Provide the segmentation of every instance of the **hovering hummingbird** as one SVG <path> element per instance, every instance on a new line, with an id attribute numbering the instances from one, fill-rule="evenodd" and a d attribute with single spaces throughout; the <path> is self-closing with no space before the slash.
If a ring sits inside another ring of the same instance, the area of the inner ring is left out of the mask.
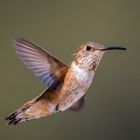
<path id="1" fill-rule="evenodd" d="M 39 96 L 31 100 L 26 103 L 13 113 L 6 118 L 6 120 L 9 120 L 9 125 L 12 124 L 16 125 L 18 123 L 37 118 L 45 117 L 54 113 L 60 112 L 64 111 L 68 109 L 74 111 L 78 111 L 83 107 L 85 98 L 85 94 L 87 90 L 90 86 L 92 82 L 95 72 L 104 53 L 109 50 L 126 50 L 126 48 L 118 47 L 108 47 L 106 48 L 102 45 L 93 42 L 89 42 L 82 45 L 81 46 L 74 55 L 72 63 L 68 66 L 64 64 L 56 58 L 43 49 L 36 45 L 24 39 L 19 38 L 15 40 L 14 45 L 17 53 L 28 69 L 32 70 L 37 77 L 42 81 L 47 88 L 46 90 L 42 92 Z"/>

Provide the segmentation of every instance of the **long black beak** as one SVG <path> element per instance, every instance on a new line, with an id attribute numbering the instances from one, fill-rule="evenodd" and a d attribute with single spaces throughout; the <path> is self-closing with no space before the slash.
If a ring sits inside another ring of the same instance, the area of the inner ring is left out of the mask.
<path id="1" fill-rule="evenodd" d="M 127 48 L 116 46 L 112 47 L 108 47 L 101 50 L 103 51 L 114 50 L 127 50 Z"/>

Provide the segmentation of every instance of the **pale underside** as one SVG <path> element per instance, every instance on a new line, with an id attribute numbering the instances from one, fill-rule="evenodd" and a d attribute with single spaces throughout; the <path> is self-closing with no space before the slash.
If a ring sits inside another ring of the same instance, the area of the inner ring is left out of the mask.
<path id="1" fill-rule="evenodd" d="M 67 109 L 73 105 L 75 103 L 82 97 L 83 97 L 89 87 L 90 86 L 93 79 L 94 73 L 94 71 L 86 71 L 80 68 L 79 67 L 79 66 L 75 64 L 75 62 L 74 61 L 71 65 L 71 66 L 66 75 L 64 81 L 64 83 L 60 91 L 60 96 L 62 96 L 61 100 L 60 100 L 58 105 L 59 109 L 59 110 L 63 111 Z"/>

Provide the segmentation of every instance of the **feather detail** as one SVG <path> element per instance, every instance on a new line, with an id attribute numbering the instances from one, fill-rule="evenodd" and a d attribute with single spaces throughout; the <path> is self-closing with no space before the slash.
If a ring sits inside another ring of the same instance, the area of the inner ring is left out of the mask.
<path id="1" fill-rule="evenodd" d="M 46 51 L 38 46 L 24 39 L 19 38 L 17 39 L 16 39 L 14 43 L 14 48 L 15 46 L 16 51 L 20 58 L 24 63 L 27 67 L 29 69 L 33 71 L 35 75 L 36 76 L 42 81 L 44 85 L 45 85 L 50 89 L 52 89 L 56 87 L 61 79 L 62 78 L 63 78 L 66 72 L 67 68 L 67 66 L 51 55 Z"/>

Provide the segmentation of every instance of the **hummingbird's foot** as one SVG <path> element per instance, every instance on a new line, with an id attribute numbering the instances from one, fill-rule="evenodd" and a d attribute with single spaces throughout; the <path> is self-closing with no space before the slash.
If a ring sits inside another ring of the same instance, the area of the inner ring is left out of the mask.
<path id="1" fill-rule="evenodd" d="M 54 112 L 57 113 L 62 111 L 59 109 L 59 104 L 55 107 Z"/>

